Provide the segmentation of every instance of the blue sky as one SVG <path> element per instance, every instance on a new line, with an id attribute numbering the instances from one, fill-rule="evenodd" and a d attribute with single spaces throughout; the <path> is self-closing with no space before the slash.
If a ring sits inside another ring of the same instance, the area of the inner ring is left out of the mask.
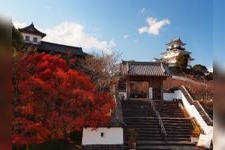
<path id="1" fill-rule="evenodd" d="M 213 25 L 213 7 L 218 7 L 210 0 L 135 0 L 86 0 L 40 0 L 36 1 L 24 0 L 0 0 L 0 13 L 7 13 L 11 16 L 13 21 L 24 25 L 28 25 L 33 21 L 36 26 L 48 33 L 46 40 L 81 46 L 88 52 L 93 49 L 114 50 L 122 52 L 122 59 L 129 60 L 134 60 L 149 61 L 155 58 L 159 58 L 161 53 L 165 50 L 165 44 L 174 38 L 180 37 L 187 44 L 186 49 L 192 52 L 192 56 L 195 60 L 193 64 L 201 63 L 209 68 L 213 66 L 213 48 L 222 49 L 218 46 L 213 46 Z M 149 28 L 146 18 L 152 18 L 153 22 L 159 23 L 148 32 L 147 29 L 140 33 L 138 29 L 145 28 Z M 62 28 L 67 35 L 57 31 Z M 222 18 L 215 18 L 214 20 L 219 20 Z M 160 26 L 160 20 L 163 25 Z M 71 33 L 67 30 L 73 30 Z M 222 2 L 222 0 L 216 0 Z M 215 31 L 219 33 L 221 31 Z"/>

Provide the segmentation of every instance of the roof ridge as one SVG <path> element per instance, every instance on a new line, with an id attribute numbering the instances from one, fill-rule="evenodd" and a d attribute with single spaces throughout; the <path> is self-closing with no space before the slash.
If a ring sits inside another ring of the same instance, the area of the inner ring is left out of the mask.
<path id="1" fill-rule="evenodd" d="M 161 62 L 151 61 L 147 62 L 149 61 L 122 61 L 129 64 L 158 64 L 163 63 L 161 64 L 166 64 L 166 62 Z"/>
<path id="2" fill-rule="evenodd" d="M 30 25 L 22 28 L 19 28 L 17 29 L 21 32 L 35 34 L 36 33 L 38 35 L 42 36 L 42 38 L 46 36 L 46 33 L 44 33 L 40 31 L 34 26 L 33 21 Z"/>
<path id="3" fill-rule="evenodd" d="M 75 48 L 79 48 L 82 49 L 82 47 L 76 46 L 74 46 L 63 44 L 53 42 L 47 41 L 42 40 L 41 42 L 50 44 L 54 44 L 59 46 L 63 46 Z"/>

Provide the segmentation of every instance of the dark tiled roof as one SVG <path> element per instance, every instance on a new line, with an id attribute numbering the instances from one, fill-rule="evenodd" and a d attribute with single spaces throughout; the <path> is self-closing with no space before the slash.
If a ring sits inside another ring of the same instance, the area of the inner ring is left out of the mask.
<path id="1" fill-rule="evenodd" d="M 122 61 L 121 72 L 124 75 L 131 75 L 148 76 L 170 76 L 170 71 L 169 73 L 168 65 L 166 63 L 158 62 L 142 62 L 128 61 L 124 61 L 123 63 Z"/>
<path id="2" fill-rule="evenodd" d="M 174 39 L 172 40 L 168 43 L 165 45 L 171 45 L 175 44 L 175 43 L 183 46 L 187 44 L 185 42 L 184 44 L 180 38 L 176 38 L 178 39 Z"/>
<path id="3" fill-rule="evenodd" d="M 41 32 L 37 29 L 34 27 L 33 23 L 28 26 L 23 28 L 17 29 L 21 32 L 28 33 L 38 35 L 40 35 L 42 38 L 46 36 L 46 34 Z"/>
<path id="4" fill-rule="evenodd" d="M 41 41 L 40 46 L 39 44 L 38 50 L 45 51 L 45 52 L 49 52 L 52 53 L 50 52 L 65 53 L 71 53 L 73 55 L 80 56 L 84 56 L 88 54 L 84 53 L 81 47 L 77 47 L 64 45 L 60 44 L 47 42 L 45 41 Z"/>

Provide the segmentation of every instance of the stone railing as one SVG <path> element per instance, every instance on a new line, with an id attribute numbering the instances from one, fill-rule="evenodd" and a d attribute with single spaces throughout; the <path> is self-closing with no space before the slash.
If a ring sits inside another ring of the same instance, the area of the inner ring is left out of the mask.
<path id="1" fill-rule="evenodd" d="M 193 99 L 187 90 L 183 85 L 182 87 L 181 87 L 173 92 L 174 93 L 164 93 L 164 94 L 166 97 L 167 95 L 166 100 L 180 99 L 181 100 L 184 107 L 189 116 L 194 118 L 201 128 L 203 130 L 204 134 L 201 134 L 200 137 L 204 137 L 205 139 L 202 141 L 210 143 L 211 142 L 208 142 L 213 140 L 213 122 L 212 120 L 201 105 L 198 101 L 193 100 Z M 211 145 L 207 145 L 206 147 L 210 146 Z M 201 139 L 202 138 L 198 139 L 201 140 Z"/>
<path id="2" fill-rule="evenodd" d="M 157 118 L 160 126 L 161 128 L 161 130 L 165 137 L 166 135 L 167 137 L 167 132 L 166 131 L 162 120 L 160 115 L 158 111 L 156 110 L 155 105 L 153 101 L 153 100 L 150 99 L 150 101 L 151 107 Z"/>
<path id="3" fill-rule="evenodd" d="M 189 93 L 187 89 L 186 89 L 183 85 L 180 89 L 190 104 L 194 105 L 195 107 L 198 111 L 204 120 L 207 124 L 207 125 L 211 126 L 213 125 L 213 121 L 205 110 L 199 102 L 200 101 L 195 101 Z"/>

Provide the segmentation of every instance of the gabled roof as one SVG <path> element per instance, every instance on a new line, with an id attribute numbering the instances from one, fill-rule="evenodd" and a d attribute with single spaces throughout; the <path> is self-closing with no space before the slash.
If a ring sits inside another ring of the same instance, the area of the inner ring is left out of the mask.
<path id="1" fill-rule="evenodd" d="M 54 43 L 47 42 L 45 41 L 41 41 L 40 46 L 39 44 L 38 50 L 39 50 L 51 53 L 51 52 L 64 53 L 71 53 L 73 55 L 80 56 L 84 56 L 88 54 L 84 53 L 81 47 L 77 47 L 65 45 Z"/>
<path id="2" fill-rule="evenodd" d="M 163 77 L 170 76 L 170 71 L 169 73 L 168 65 L 166 63 L 160 62 L 145 62 L 127 61 L 123 61 L 121 65 L 121 74 L 125 75 L 129 75 L 134 76 L 132 75 L 143 76 L 159 76 Z"/>
<path id="3" fill-rule="evenodd" d="M 36 35 L 40 35 L 42 38 L 46 36 L 46 34 L 42 32 L 41 33 L 38 29 L 37 30 L 34 26 L 32 22 L 29 26 L 22 28 L 17 29 L 20 31 L 20 32 L 33 34 Z"/>
<path id="4" fill-rule="evenodd" d="M 182 41 L 180 38 L 176 38 L 178 39 L 173 39 L 168 43 L 165 45 L 171 45 L 175 44 L 182 45 L 183 46 L 187 44 L 183 42 Z"/>

